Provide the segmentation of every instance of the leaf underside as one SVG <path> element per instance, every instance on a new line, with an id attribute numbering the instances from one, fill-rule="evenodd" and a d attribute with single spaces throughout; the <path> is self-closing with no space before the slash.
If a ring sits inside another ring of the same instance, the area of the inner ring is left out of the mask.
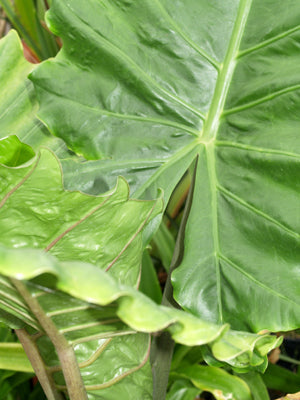
<path id="1" fill-rule="evenodd" d="M 221 0 L 211 2 L 204 0 L 134 0 L 102 1 L 88 0 L 83 7 L 80 0 L 71 0 L 67 2 L 54 1 L 47 18 L 50 29 L 63 38 L 64 45 L 57 57 L 44 63 L 32 72 L 31 78 L 35 85 L 41 104 L 39 115 L 53 134 L 62 138 L 72 150 L 90 160 L 83 164 L 70 160 L 63 164 L 68 188 L 80 187 L 91 193 L 113 187 L 117 175 L 125 175 L 136 197 L 154 198 L 158 187 L 164 188 L 166 204 L 178 181 L 195 157 L 199 156 L 193 204 L 186 229 L 184 258 L 181 265 L 173 274 L 174 295 L 181 306 L 204 319 L 219 323 L 230 322 L 233 328 L 257 332 L 263 329 L 288 330 L 300 325 L 300 293 L 298 263 L 300 254 L 299 237 L 300 216 L 299 211 L 299 126 L 300 86 L 299 71 L 300 9 L 298 1 L 245 0 L 225 2 Z"/>

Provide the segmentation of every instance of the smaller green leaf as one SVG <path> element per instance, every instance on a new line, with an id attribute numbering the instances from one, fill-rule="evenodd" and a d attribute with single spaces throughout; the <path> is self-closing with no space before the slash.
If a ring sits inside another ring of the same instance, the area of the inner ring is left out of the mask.
<path id="1" fill-rule="evenodd" d="M 0 343 L 0 369 L 10 370 L 22 372 L 29 372 L 34 373 L 33 369 L 21 344 L 17 343 Z"/>
<path id="2" fill-rule="evenodd" d="M 0 389 L 0 400 L 4 400 L 15 399 L 19 389 L 22 393 L 22 396 L 20 396 L 20 400 L 29 400 L 24 390 L 24 385 L 30 387 L 30 382 L 27 381 L 32 377 L 33 370 L 29 361 L 20 343 L 17 343 L 17 337 L 8 327 L 0 323 Z"/>
<path id="3" fill-rule="evenodd" d="M 236 363 L 244 368 L 260 355 L 260 364 L 264 361 L 263 354 L 277 345 L 279 340 L 274 336 L 262 336 L 230 331 L 226 333 L 228 325 L 219 326 L 202 320 L 186 312 L 158 305 L 132 287 L 118 283 L 113 277 L 93 265 L 81 262 L 61 262 L 55 257 L 36 249 L 8 249 L 0 246 L 0 273 L 18 279 L 31 279 L 46 274 L 50 274 L 56 277 L 56 287 L 66 293 L 89 303 L 105 306 L 114 303 L 117 307 L 112 308 L 110 318 L 113 318 L 113 313 L 135 331 L 144 332 L 157 332 L 165 329 L 169 331 L 176 342 L 191 346 L 201 345 L 213 342 L 212 349 L 214 356 L 230 364 L 235 364 L 234 356 L 238 359 Z M 228 352 L 228 341 L 234 337 L 240 347 L 230 347 Z M 19 318 L 25 318 L 20 313 Z M 242 364 L 239 357 L 243 357 Z M 48 281 L 42 280 L 44 284 Z M 36 283 L 40 282 L 35 278 Z M 27 319 L 31 317 L 26 315 Z"/>
<path id="4" fill-rule="evenodd" d="M 18 342 L 17 337 L 10 328 L 0 323 L 0 368 L 9 371 L 33 372 L 31 365 L 23 349 L 22 345 Z M 3 378 L 3 374 L 0 378 L 0 385 L 1 389 L 1 379 Z M 11 374 L 7 374 L 10 376 Z"/>
<path id="5" fill-rule="evenodd" d="M 287 393 L 300 391 L 300 380 L 298 375 L 278 365 L 270 363 L 266 371 L 262 376 L 263 381 L 268 388 L 281 391 Z"/>
<path id="6" fill-rule="evenodd" d="M 282 341 L 282 337 L 278 337 L 270 335 L 258 335 L 245 332 L 229 330 L 219 341 L 217 341 L 210 346 L 212 353 L 217 360 L 223 361 L 235 368 L 237 370 L 249 369 L 249 365 L 258 371 L 262 372 L 267 368 L 267 354 L 274 348 L 279 346 Z"/>
<path id="7" fill-rule="evenodd" d="M 204 391 L 211 392 L 217 400 L 225 400 L 229 399 L 234 400 L 252 400 L 250 390 L 246 383 L 238 377 L 231 375 L 227 372 L 219 368 L 207 366 L 195 365 L 191 366 L 187 366 L 180 369 L 176 372 L 181 376 L 190 380 L 194 385 L 196 387 Z"/>
<path id="8" fill-rule="evenodd" d="M 35 153 L 31 147 L 21 142 L 20 141 L 17 136 L 13 135 L 7 137 L 0 141 L 0 164 L 10 167 L 16 167 L 25 163 L 35 156 Z"/>
<path id="9" fill-rule="evenodd" d="M 250 373 L 242 374 L 241 373 L 240 378 L 246 382 L 250 389 L 252 396 L 253 400 L 265 400 L 269 399 L 269 395 L 266 387 L 260 374 L 255 372 L 248 372 Z"/>
<path id="10" fill-rule="evenodd" d="M 199 389 L 194 387 L 189 380 L 181 379 L 174 381 L 166 397 L 166 400 L 194 400 L 199 393 Z"/>

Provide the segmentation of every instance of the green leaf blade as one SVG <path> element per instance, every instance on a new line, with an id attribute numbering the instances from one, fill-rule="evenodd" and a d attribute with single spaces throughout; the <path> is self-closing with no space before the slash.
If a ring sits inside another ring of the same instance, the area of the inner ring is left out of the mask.
<path id="1" fill-rule="evenodd" d="M 125 282 L 136 283 L 139 275 L 143 237 L 142 232 L 145 226 L 159 213 L 162 206 L 161 198 L 154 202 L 128 201 L 128 184 L 120 178 L 116 189 L 103 196 L 93 197 L 76 192 L 65 192 L 62 185 L 61 168 L 55 156 L 47 150 L 41 150 L 40 155 L 28 166 L 21 168 L 9 169 L 4 166 L 0 167 L 6 177 L 0 213 L 6 217 L 2 219 L 1 228 L 3 233 L 2 244 L 11 247 L 22 247 L 43 248 L 62 260 L 74 259 L 96 263 Z M 109 225 L 111 231 L 118 230 L 119 234 L 110 236 L 103 234 Z M 32 187 L 36 187 L 36 195 L 34 204 L 29 200 L 32 196 Z M 21 227 L 17 216 L 21 209 L 24 222 Z M 126 232 L 119 229 L 120 221 L 126 226 Z M 95 225 L 99 227 L 93 234 L 90 228 Z M 43 191 L 39 186 L 43 181 Z M 126 255 L 132 260 L 129 264 Z M 48 174 L 49 180 L 43 180 Z M 10 231 L 9 235 L 3 234 Z M 32 235 L 27 234 L 32 231 Z"/>
<path id="2" fill-rule="evenodd" d="M 21 344 L 17 343 L 0 343 L 0 368 L 2 369 L 15 371 L 26 372 L 33 372 L 32 367 L 24 351 Z"/>
<path id="3" fill-rule="evenodd" d="M 90 191 L 112 186 L 111 170 L 117 170 L 128 178 L 137 196 L 144 198 L 152 195 L 159 185 L 164 189 L 166 203 L 177 182 L 198 154 L 199 162 L 193 205 L 187 225 L 183 263 L 173 274 L 174 290 L 177 302 L 184 308 L 214 323 L 230 322 L 234 329 L 258 332 L 263 329 L 274 330 L 287 330 L 296 328 L 300 317 L 297 260 L 300 254 L 298 185 L 300 144 L 297 134 L 299 123 L 299 25 L 299 8 L 294 0 L 289 1 L 289 11 L 283 13 L 281 2 L 241 0 L 237 2 L 195 2 L 147 1 L 89 2 L 90 6 L 83 9 L 78 0 L 72 0 L 67 4 L 55 1 L 48 17 L 51 29 L 64 38 L 64 46 L 57 58 L 41 65 L 31 75 L 41 101 L 40 115 L 52 133 L 62 136 L 70 147 L 90 160 L 87 165 L 66 163 L 69 177 L 73 169 L 84 173 L 84 187 Z M 86 90 L 72 84 L 79 77 Z M 101 170 L 101 183 L 96 183 L 98 178 Z"/>
<path id="4" fill-rule="evenodd" d="M 0 42 L 0 75 L 1 97 L 2 99 L 0 108 L 1 122 L 1 138 L 11 135 L 17 135 L 20 140 L 36 149 L 42 145 L 48 146 L 57 152 L 59 156 L 64 158 L 70 156 L 63 142 L 57 138 L 51 137 L 48 131 L 36 117 L 36 113 L 38 109 L 38 105 L 35 92 L 32 84 L 27 78 L 28 74 L 36 67 L 24 59 L 22 45 L 17 33 L 12 29 Z"/>
<path id="5" fill-rule="evenodd" d="M 191 380 L 194 386 L 204 391 L 209 391 L 219 400 L 224 400 L 228 398 L 235 400 L 251 400 L 252 398 L 248 385 L 239 378 L 231 375 L 227 372 L 218 368 L 196 365 L 183 367 L 177 371 L 183 377 Z"/>

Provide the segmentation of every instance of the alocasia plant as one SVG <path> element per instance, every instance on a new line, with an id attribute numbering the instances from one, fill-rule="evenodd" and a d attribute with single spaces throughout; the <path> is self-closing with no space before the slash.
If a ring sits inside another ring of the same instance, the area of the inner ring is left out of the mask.
<path id="1" fill-rule="evenodd" d="M 299 257 L 299 155 L 299 69 L 299 4 L 293 0 L 284 3 L 277 1 L 168 1 L 89 1 L 83 6 L 79 0 L 65 2 L 55 1 L 47 19 L 50 29 L 63 38 L 64 48 L 54 60 L 48 60 L 30 74 L 41 101 L 40 116 L 52 133 L 63 138 L 71 149 L 89 159 L 103 158 L 99 161 L 82 164 L 81 168 L 85 185 L 99 175 L 110 187 L 115 173 L 124 175 L 132 185 L 135 196 L 155 198 L 157 187 L 163 187 L 167 201 L 178 180 L 198 153 L 199 157 L 193 204 L 185 235 L 185 252 L 182 264 L 173 275 L 175 297 L 179 304 L 194 313 L 215 322 L 230 322 L 235 328 L 255 331 L 293 329 L 299 325 L 300 315 L 297 261 Z"/>
<path id="2" fill-rule="evenodd" d="M 213 365 L 225 362 L 240 371 L 248 367 L 263 370 L 266 366 L 266 353 L 276 344 L 274 339 L 249 332 L 289 330 L 300 326 L 299 287 L 299 160 L 299 112 L 300 100 L 299 5 L 297 1 L 243 0 L 236 1 L 178 0 L 88 0 L 83 4 L 80 0 L 54 1 L 46 19 L 50 29 L 62 38 L 64 45 L 58 56 L 34 68 L 20 61 L 20 85 L 26 85 L 34 93 L 26 74 L 30 72 L 40 103 L 39 117 L 52 134 L 62 139 L 75 154 L 70 158 L 65 150 L 60 155 L 65 188 L 98 195 L 109 190 L 114 193 L 117 176 L 122 175 L 127 179 L 134 197 L 142 199 L 157 199 L 157 190 L 162 187 L 165 206 L 187 168 L 196 164 L 195 176 L 171 271 L 175 299 L 186 312 L 181 314 L 216 328 L 218 339 L 202 349 L 202 359 Z M 58 262 L 45 258 L 49 264 L 77 258 L 82 253 L 81 260 L 97 265 L 97 239 L 108 249 L 115 248 L 112 233 L 130 238 L 127 222 L 132 222 L 129 214 L 121 228 L 112 228 L 108 237 L 99 225 L 92 227 L 92 237 L 74 239 L 75 252 L 72 258 L 68 241 L 58 241 Z M 136 398 L 151 398 L 151 382 L 148 363 L 128 376 L 121 386 L 113 385 L 100 395 L 88 394 L 91 398 L 116 398 L 118 391 L 134 389 Z M 175 380 L 168 397 L 175 399 L 187 377 L 201 390 L 201 368 L 185 358 L 183 365 L 171 373 Z M 160 222 L 157 216 L 146 228 L 136 254 L 135 267 L 116 271 L 114 277 L 123 283 L 135 285 L 138 277 L 137 269 L 143 249 Z M 15 247 L 18 234 L 31 239 L 22 247 L 40 247 L 31 229 L 34 224 L 18 228 L 6 238 L 4 254 L 13 254 L 6 247 Z M 71 282 L 60 287 L 62 267 L 47 272 L 56 276 L 54 287 L 78 298 L 103 306 L 102 301 L 80 295 L 80 286 L 70 293 Z M 40 130 L 33 135 L 33 143 L 29 143 L 26 132 L 6 131 L 5 123 L 1 135 L 16 134 L 27 143 L 34 145 L 44 137 Z M 16 279 L 37 277 L 40 272 L 20 276 L 18 268 L 8 272 L 5 262 L 2 273 Z M 138 326 L 118 313 L 124 322 L 137 331 L 148 332 L 145 320 Z M 249 398 L 247 384 L 235 379 L 236 384 L 244 394 L 231 394 L 236 398 Z M 154 396 L 161 399 L 166 388 L 160 387 L 154 368 Z M 147 354 L 146 334 L 139 334 L 137 341 Z M 220 325 L 229 322 L 235 330 L 221 335 Z M 183 391 L 191 400 L 195 394 L 194 386 Z M 55 252 L 56 238 L 43 246 Z M 84 252 L 80 251 L 81 241 L 93 243 Z M 179 340 L 171 327 L 174 340 L 190 345 L 201 344 Z M 124 338 L 119 338 L 119 346 L 131 347 Z M 21 176 L 29 165 L 13 170 Z M 228 394 L 228 388 L 222 386 L 220 398 Z M 132 310 L 130 317 L 139 316 L 138 307 Z M 21 206 L 11 204 L 12 213 Z M 47 189 L 38 182 L 39 192 Z M 143 360 L 139 358 L 135 365 L 143 365 Z M 122 288 L 116 287 L 117 299 Z M 213 369 L 206 373 L 213 379 Z M 18 257 L 27 258 L 23 250 Z M 49 141 L 55 150 L 53 136 Z M 7 177 L 12 170 L 6 166 Z"/>
<path id="3" fill-rule="evenodd" d="M 86 390 L 90 398 L 97 398 L 99 389 L 104 398 L 114 398 L 120 387 L 113 385 L 126 378 L 124 385 L 135 385 L 135 394 L 141 398 L 151 397 L 151 380 L 149 374 L 149 335 L 134 332 L 154 332 L 167 328 L 176 342 L 191 346 L 211 343 L 211 351 L 217 358 L 222 359 L 222 352 L 218 353 L 218 342 L 226 354 L 226 345 L 234 336 L 235 346 L 231 355 L 238 360 L 240 351 L 246 356 L 246 347 L 237 348 L 237 337 L 244 338 L 240 334 L 229 331 L 225 334 L 226 326 L 218 326 L 198 319 L 181 311 L 156 305 L 134 289 L 123 284 L 134 286 L 138 278 L 142 252 L 144 228 L 162 208 L 161 198 L 156 201 L 138 201 L 128 200 L 128 187 L 125 181 L 120 179 L 116 188 L 101 196 L 91 196 L 76 192 L 67 192 L 62 188 L 61 173 L 58 161 L 49 150 L 41 150 L 39 154 L 23 164 L 13 167 L 3 164 L 1 168 L 2 183 L 1 187 L 2 199 L 0 204 L 1 254 L 0 272 L 11 279 L 1 278 L 2 297 L 0 318 L 14 327 L 40 379 L 48 398 L 60 399 L 60 395 L 56 388 L 64 389 L 64 382 L 58 373 L 63 370 L 70 399 L 84 399 Z M 277 344 L 277 338 L 249 336 L 247 342 L 254 341 L 253 351 L 258 352 L 261 361 L 268 350 Z M 24 150 L 19 142 L 13 147 L 10 138 L 2 140 L 3 147 L 7 141 L 11 149 L 20 154 Z M 78 363 L 85 386 L 80 385 L 78 371 L 71 371 Z M 22 327 L 24 323 L 34 331 L 29 335 Z M 59 293 L 55 289 L 74 295 L 78 300 Z M 19 280 L 34 279 L 33 283 L 23 283 Z M 52 352 L 51 341 L 58 355 Z M 49 274 L 54 276 L 57 280 L 50 279 Z M 23 144 L 27 155 L 28 146 Z M 37 356 L 39 351 L 44 361 Z M 45 254 L 37 249 L 44 249 Z"/>

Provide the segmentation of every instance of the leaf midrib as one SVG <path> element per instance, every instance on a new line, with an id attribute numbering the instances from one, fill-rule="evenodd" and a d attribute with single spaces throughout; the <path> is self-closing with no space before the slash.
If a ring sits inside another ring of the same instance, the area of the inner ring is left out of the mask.
<path id="1" fill-rule="evenodd" d="M 207 161 L 207 165 L 209 176 L 211 196 L 212 226 L 213 241 L 216 273 L 216 286 L 218 306 L 218 312 L 219 316 L 218 320 L 219 324 L 223 322 L 222 302 L 221 279 L 219 260 L 220 247 L 219 242 L 218 216 L 217 189 L 218 182 L 217 178 L 215 156 L 215 143 L 223 110 L 235 68 L 240 45 L 244 32 L 248 16 L 250 11 L 252 0 L 241 0 L 228 48 L 224 61 L 220 69 L 211 105 L 205 122 L 200 140 L 206 147 Z"/>
<path id="2" fill-rule="evenodd" d="M 203 129 L 202 136 L 202 140 L 210 141 L 215 139 L 218 131 L 220 120 L 233 75 L 237 61 L 238 54 L 240 45 L 244 32 L 248 16 L 250 11 L 252 0 L 241 0 L 237 15 L 236 21 L 232 33 L 227 52 L 219 73 L 212 101 Z"/>

